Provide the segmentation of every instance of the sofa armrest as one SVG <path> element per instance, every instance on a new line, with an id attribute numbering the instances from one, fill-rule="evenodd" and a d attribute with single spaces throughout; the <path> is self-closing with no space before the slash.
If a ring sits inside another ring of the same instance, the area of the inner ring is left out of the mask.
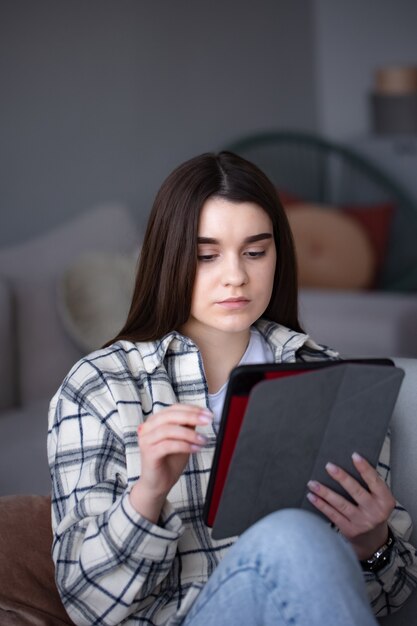
<path id="1" fill-rule="evenodd" d="M 16 403 L 17 393 L 16 335 L 14 310 L 12 293 L 9 285 L 6 280 L 0 277 L 0 383 L 0 411 L 6 409 L 13 407 Z"/>
<path id="2" fill-rule="evenodd" d="M 25 494 L 31 493 L 35 494 L 48 495 L 51 490 L 51 482 L 47 454 L 47 442 L 49 398 L 22 407 L 3 412 L 0 416 L 0 497 L 4 495 Z M 4 625 L 0 617 L 0 625 Z"/>
<path id="3" fill-rule="evenodd" d="M 417 470 L 417 464 L 415 451 L 417 444 L 417 422 L 416 418 L 417 406 L 417 387 L 415 383 L 417 372 L 417 359 L 411 358 L 394 358 L 395 365 L 404 370 L 405 376 L 394 411 L 391 423 L 392 432 L 391 447 L 392 490 L 396 498 L 408 511 L 412 518 L 414 530 L 411 536 L 411 542 L 415 547 L 417 540 L 417 489 L 415 477 Z M 380 619 L 381 626 L 408 626 L 415 624 L 417 612 L 417 593 L 415 589 L 410 597 L 399 611 Z"/>

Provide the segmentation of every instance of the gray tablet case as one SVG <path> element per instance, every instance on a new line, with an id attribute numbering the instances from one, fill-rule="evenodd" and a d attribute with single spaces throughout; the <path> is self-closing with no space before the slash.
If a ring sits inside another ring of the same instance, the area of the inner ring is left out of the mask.
<path id="1" fill-rule="evenodd" d="M 264 381 L 255 386 L 251 393 L 219 505 L 212 532 L 213 538 L 218 539 L 238 535 L 264 516 L 281 508 L 304 508 L 320 514 L 306 498 L 308 480 L 314 479 L 343 494 L 342 488 L 326 473 L 325 464 L 330 461 L 342 467 L 358 479 L 358 474 L 351 460 L 351 454 L 356 451 L 376 466 L 404 374 L 402 370 L 392 366 L 344 364 L 279 379 Z"/>

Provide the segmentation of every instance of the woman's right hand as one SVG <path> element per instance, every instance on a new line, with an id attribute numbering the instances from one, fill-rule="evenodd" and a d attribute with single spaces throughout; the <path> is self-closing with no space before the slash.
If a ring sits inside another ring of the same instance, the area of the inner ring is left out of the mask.
<path id="1" fill-rule="evenodd" d="M 196 406 L 181 404 L 174 404 L 150 416 L 145 423 L 141 424 L 138 429 L 138 438 L 141 455 L 141 477 L 131 490 L 130 498 L 133 506 L 141 514 L 152 521 L 156 521 L 167 495 L 182 474 L 188 461 L 190 454 L 201 450 L 206 442 L 205 438 L 194 430 L 199 426 L 205 426 L 212 422 L 212 414 L 209 410 Z"/>

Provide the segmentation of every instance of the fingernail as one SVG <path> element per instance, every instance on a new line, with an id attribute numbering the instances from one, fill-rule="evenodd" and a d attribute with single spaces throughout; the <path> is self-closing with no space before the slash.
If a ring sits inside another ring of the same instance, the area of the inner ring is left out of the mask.
<path id="1" fill-rule="evenodd" d="M 317 502 L 318 499 L 313 493 L 309 492 L 308 491 L 307 496 L 308 500 L 313 503 Z"/>
<path id="2" fill-rule="evenodd" d="M 336 475 L 338 472 L 338 467 L 332 463 L 330 462 L 328 462 L 325 467 L 326 467 L 326 470 L 331 474 L 332 474 Z"/>
<path id="3" fill-rule="evenodd" d="M 198 418 L 199 422 L 206 425 L 211 423 L 213 420 L 212 416 L 209 414 L 200 414 Z"/>
<path id="4" fill-rule="evenodd" d="M 197 440 L 203 444 L 203 445 L 207 443 L 207 439 L 204 435 L 198 434 L 197 435 Z"/>
<path id="5" fill-rule="evenodd" d="M 317 482 L 313 480 L 309 480 L 311 481 L 308 481 L 307 486 L 311 489 L 318 492 L 319 490 L 320 492 L 320 484 Z"/>
<path id="6" fill-rule="evenodd" d="M 364 460 L 363 457 L 356 452 L 355 451 L 352 455 L 352 459 L 360 462 Z"/>
<path id="7" fill-rule="evenodd" d="M 191 449 L 193 452 L 197 452 L 202 450 L 202 446 L 200 446 L 195 444 L 191 444 Z"/>

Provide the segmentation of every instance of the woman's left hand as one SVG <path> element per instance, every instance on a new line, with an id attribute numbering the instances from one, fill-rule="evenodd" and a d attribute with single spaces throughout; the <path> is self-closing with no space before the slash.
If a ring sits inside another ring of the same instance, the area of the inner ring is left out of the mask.
<path id="1" fill-rule="evenodd" d="M 355 453 L 352 457 L 353 463 L 370 491 L 362 487 L 360 483 L 349 474 L 341 468 L 330 463 L 326 464 L 326 469 L 330 476 L 341 485 L 354 501 L 353 503 L 322 484 L 315 481 L 309 481 L 308 486 L 310 490 L 307 496 L 311 503 L 339 528 L 340 532 L 349 540 L 353 547 L 359 560 L 367 559 L 387 541 L 388 535 L 388 526 L 387 521 L 395 506 L 396 502 L 388 486 L 373 467 L 362 457 Z"/>

